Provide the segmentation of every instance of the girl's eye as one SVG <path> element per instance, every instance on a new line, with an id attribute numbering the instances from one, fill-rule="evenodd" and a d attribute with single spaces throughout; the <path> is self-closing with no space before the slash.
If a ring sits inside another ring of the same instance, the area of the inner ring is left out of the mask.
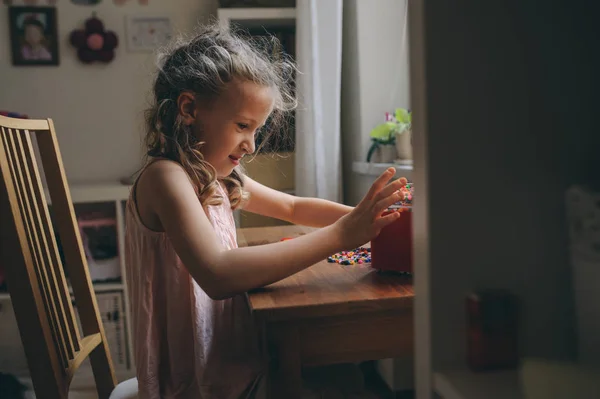
<path id="1" fill-rule="evenodd" d="M 239 123 L 237 124 L 240 129 L 244 130 L 248 128 L 249 127 L 248 124 L 243 123 Z"/>

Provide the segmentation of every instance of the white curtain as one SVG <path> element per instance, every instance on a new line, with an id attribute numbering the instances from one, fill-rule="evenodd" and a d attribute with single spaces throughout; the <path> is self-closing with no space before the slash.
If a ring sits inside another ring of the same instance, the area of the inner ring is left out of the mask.
<path id="1" fill-rule="evenodd" d="M 295 153 L 296 159 L 295 188 L 296 196 L 315 197 L 341 202 L 341 149 L 340 128 L 342 25 L 342 0 L 297 0 L 296 44 L 299 73 L 297 79 L 299 107 L 296 113 L 296 138 Z"/>

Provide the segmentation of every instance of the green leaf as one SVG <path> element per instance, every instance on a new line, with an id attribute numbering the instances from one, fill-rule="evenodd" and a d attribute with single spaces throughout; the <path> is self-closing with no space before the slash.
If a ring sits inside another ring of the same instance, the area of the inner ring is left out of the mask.
<path id="1" fill-rule="evenodd" d="M 395 130 L 397 126 L 394 122 L 386 122 L 379 125 L 374 128 L 370 133 L 370 137 L 374 139 L 383 140 L 389 140 Z"/>
<path id="2" fill-rule="evenodd" d="M 409 123 L 398 123 L 396 130 L 397 133 L 403 133 L 411 128 L 411 124 Z"/>
<path id="3" fill-rule="evenodd" d="M 399 123 L 403 123 L 407 124 L 411 122 L 411 114 L 405 109 L 401 108 L 397 108 L 395 111 L 395 115 L 394 115 L 396 119 Z"/>

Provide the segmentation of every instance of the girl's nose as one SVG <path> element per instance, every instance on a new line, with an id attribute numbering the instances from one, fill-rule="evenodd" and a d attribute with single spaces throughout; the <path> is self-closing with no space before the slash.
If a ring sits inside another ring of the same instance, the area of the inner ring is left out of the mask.
<path id="1" fill-rule="evenodd" d="M 242 143 L 242 149 L 249 155 L 254 153 L 255 149 L 255 144 L 254 135 L 247 140 Z"/>

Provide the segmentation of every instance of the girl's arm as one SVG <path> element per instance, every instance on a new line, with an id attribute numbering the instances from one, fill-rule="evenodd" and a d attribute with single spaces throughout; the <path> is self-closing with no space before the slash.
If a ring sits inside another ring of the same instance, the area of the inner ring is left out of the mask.
<path id="1" fill-rule="evenodd" d="M 344 249 L 361 245 L 376 236 L 383 227 L 399 217 L 399 212 L 381 217 L 382 211 L 399 200 L 401 195 L 396 191 L 402 186 L 398 181 L 385 185 L 394 173 L 392 168 L 378 179 L 365 199 L 353 211 L 330 226 L 291 240 L 265 245 L 228 250 L 222 246 L 185 172 L 179 165 L 168 161 L 158 161 L 148 167 L 138 183 L 136 194 L 138 209 L 142 201 L 159 220 L 162 228 L 170 240 L 176 252 L 192 276 L 211 298 L 222 299 L 278 281 L 306 268 L 334 253 Z"/>
<path id="2" fill-rule="evenodd" d="M 324 227 L 332 224 L 345 215 L 351 212 L 355 208 L 330 201 L 322 199 L 298 197 L 294 196 L 272 189 L 261 184 L 244 175 L 244 188 L 250 193 L 250 199 L 243 209 L 250 212 L 287 221 L 293 224 L 315 227 Z"/>

